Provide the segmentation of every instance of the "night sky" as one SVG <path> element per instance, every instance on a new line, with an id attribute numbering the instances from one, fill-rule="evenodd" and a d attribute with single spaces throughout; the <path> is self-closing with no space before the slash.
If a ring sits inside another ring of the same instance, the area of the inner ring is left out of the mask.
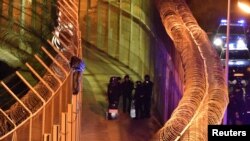
<path id="1" fill-rule="evenodd" d="M 227 17 L 227 10 L 228 0 L 186 0 L 186 1 L 190 8 L 194 16 L 198 22 L 201 27 L 206 31 L 210 32 L 214 32 L 217 28 L 219 23 L 222 18 L 226 19 Z M 237 0 L 231 0 L 231 8 L 230 10 L 231 20 L 245 19 L 246 19 L 249 24 L 250 22 L 250 14 L 247 14 L 242 11 L 237 5 Z"/>

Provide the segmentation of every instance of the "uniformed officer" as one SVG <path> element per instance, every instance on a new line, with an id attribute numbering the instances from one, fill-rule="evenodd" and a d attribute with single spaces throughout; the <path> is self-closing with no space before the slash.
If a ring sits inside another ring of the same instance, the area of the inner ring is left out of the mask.
<path id="1" fill-rule="evenodd" d="M 153 83 L 154 82 L 150 81 L 150 77 L 149 75 L 145 75 L 144 77 L 144 81 L 142 85 L 143 85 L 143 92 L 145 96 L 144 102 L 145 104 L 145 117 L 148 118 L 152 115 L 150 115 L 151 103 L 152 93 L 153 87 Z"/>
<path id="2" fill-rule="evenodd" d="M 130 112 L 132 97 L 132 92 L 134 88 L 134 84 L 132 80 L 131 81 L 129 75 L 125 75 L 123 82 L 121 84 L 121 90 L 123 101 L 123 110 L 124 114 L 126 112 Z"/>
<path id="3" fill-rule="evenodd" d="M 134 96 L 134 100 L 136 117 L 134 118 L 139 119 L 144 117 L 145 110 L 144 112 L 145 105 L 144 100 L 145 96 L 143 92 L 142 82 L 140 81 L 136 81 L 135 92 Z"/>
<path id="4" fill-rule="evenodd" d="M 116 77 L 112 77 L 111 76 L 110 81 L 108 85 L 107 95 L 108 95 L 109 108 L 116 109 L 118 108 L 119 100 L 119 85 L 117 81 L 117 78 Z"/>

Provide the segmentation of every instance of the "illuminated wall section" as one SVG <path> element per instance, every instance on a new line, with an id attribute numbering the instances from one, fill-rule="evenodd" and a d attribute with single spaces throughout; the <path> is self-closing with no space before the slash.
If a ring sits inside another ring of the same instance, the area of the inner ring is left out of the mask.
<path id="1" fill-rule="evenodd" d="M 87 14 L 85 17 L 86 21 L 86 25 L 83 34 L 84 39 L 92 44 L 96 46 L 101 50 L 107 53 L 111 56 L 117 59 L 131 68 L 141 76 L 147 73 L 150 73 L 150 61 L 147 60 L 149 57 L 150 44 L 152 36 L 145 31 L 149 29 L 149 20 L 145 18 L 150 18 L 145 14 L 148 14 L 149 8 L 151 2 L 149 0 L 145 1 L 140 0 L 126 1 L 128 0 L 112 1 L 104 1 L 100 0 L 96 2 L 96 10 L 91 10 L 95 8 L 89 7 L 89 10 L 87 10 Z M 91 6 L 94 1 L 89 1 Z M 143 12 L 146 10 L 148 12 Z M 146 27 L 145 24 L 148 24 Z M 151 66 L 152 69 L 152 63 Z"/>
<path id="2" fill-rule="evenodd" d="M 82 33 L 83 41 L 94 46 L 118 60 L 132 69 L 142 78 L 146 74 L 150 74 L 155 84 L 154 87 L 154 101 L 159 115 L 159 119 L 164 123 L 169 117 L 182 95 L 182 70 L 180 58 L 177 54 L 170 39 L 169 39 L 167 33 L 159 34 L 160 32 L 165 31 L 159 17 L 158 21 L 151 18 L 157 16 L 158 12 L 152 5 L 154 4 L 152 0 L 118 0 L 110 0 L 106 1 L 100 0 L 88 0 L 88 2 L 85 15 L 82 16 L 84 21 L 81 25 L 83 26 Z"/>

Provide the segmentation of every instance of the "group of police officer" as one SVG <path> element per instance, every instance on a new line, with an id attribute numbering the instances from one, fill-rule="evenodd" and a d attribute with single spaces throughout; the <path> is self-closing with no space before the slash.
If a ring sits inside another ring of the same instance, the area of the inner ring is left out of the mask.
<path id="1" fill-rule="evenodd" d="M 122 98 L 122 109 L 124 113 L 126 113 L 130 114 L 131 108 L 131 104 L 134 104 L 135 108 L 135 119 L 148 118 L 150 117 L 151 101 L 153 85 L 153 83 L 150 79 L 150 75 L 146 75 L 145 74 L 143 82 L 139 80 L 134 83 L 130 78 L 129 75 L 125 75 L 123 79 L 123 80 L 119 77 L 113 76 L 111 77 L 109 82 L 107 92 L 108 96 L 109 108 L 117 108 L 118 110 L 120 95 Z"/>
<path id="2" fill-rule="evenodd" d="M 236 83 L 234 84 L 229 85 L 229 96 L 228 115 L 228 123 L 232 125 L 245 124 L 250 124 L 250 84 L 248 79 L 248 82 L 247 82 L 240 78 L 236 78 Z"/>

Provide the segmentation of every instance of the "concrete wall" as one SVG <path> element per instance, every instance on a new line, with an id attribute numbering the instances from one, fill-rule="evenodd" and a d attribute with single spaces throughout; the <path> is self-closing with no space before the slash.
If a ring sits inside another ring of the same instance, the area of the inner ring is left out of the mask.
<path id="1" fill-rule="evenodd" d="M 182 81 L 183 76 L 181 60 L 175 50 L 171 41 L 165 32 L 160 20 L 159 15 L 155 9 L 154 10 L 153 2 L 149 0 L 120 0 L 120 2 L 116 1 L 101 1 L 89 0 L 89 3 L 87 7 L 86 13 L 83 17 L 84 21 L 82 29 L 82 34 L 84 41 L 90 43 L 126 65 L 137 73 L 142 79 L 145 74 L 149 74 L 151 76 L 154 83 L 154 100 L 156 110 L 160 120 L 164 122 L 168 119 L 173 111 L 182 95 Z"/>

